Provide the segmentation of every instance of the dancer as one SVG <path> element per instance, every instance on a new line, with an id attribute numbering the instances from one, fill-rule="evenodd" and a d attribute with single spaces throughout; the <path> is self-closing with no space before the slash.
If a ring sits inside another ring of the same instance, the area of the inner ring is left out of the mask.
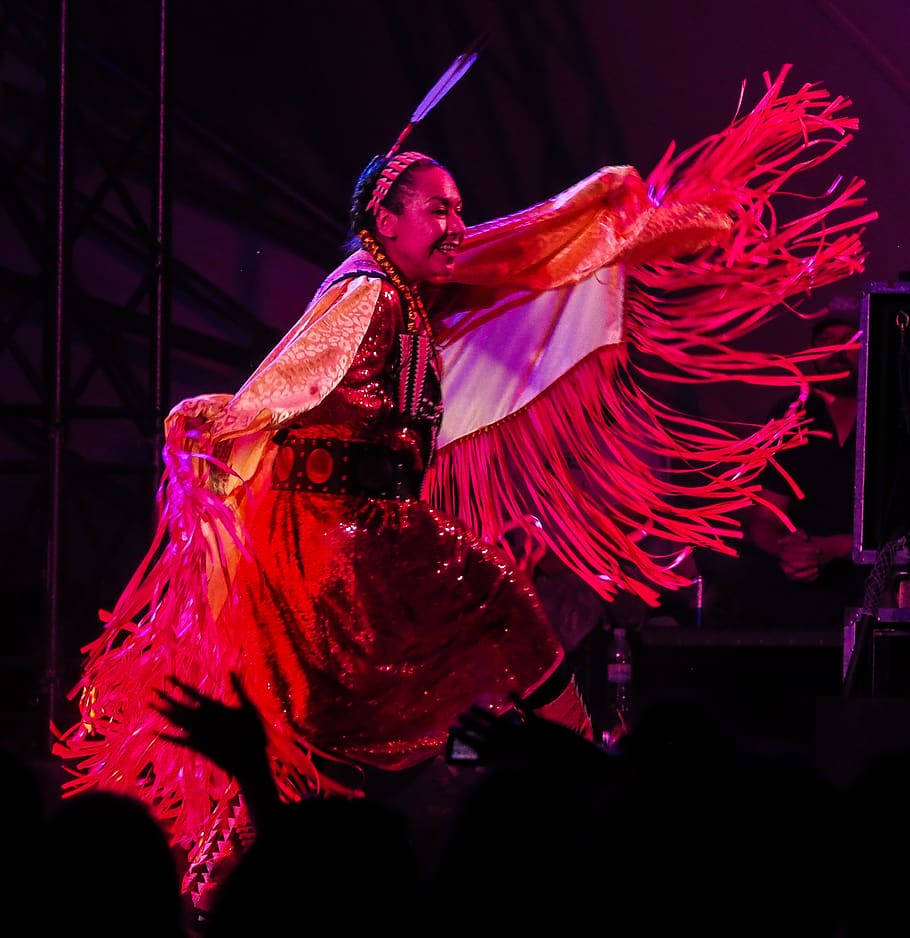
<path id="1" fill-rule="evenodd" d="M 81 693 L 82 721 L 60 740 L 59 753 L 80 760 L 73 790 L 99 785 L 140 794 L 170 826 L 176 840 L 197 852 L 240 817 L 235 787 L 208 761 L 158 737 L 167 725 L 148 703 L 172 674 L 214 699 L 233 701 L 232 671 L 265 720 L 274 775 L 285 799 L 316 790 L 352 790 L 332 765 L 402 771 L 439 753 L 450 721 L 484 693 L 498 713 L 514 691 L 538 711 L 584 730 L 585 715 L 572 685 L 563 683 L 562 652 L 529 585 L 496 542 L 517 523 L 606 596 L 625 588 L 653 601 L 656 587 L 683 584 L 674 562 L 695 544 L 729 552 L 739 532 L 731 513 L 760 497 L 757 477 L 780 448 L 798 444 L 804 418 L 796 411 L 743 436 L 672 410 L 642 389 L 628 350 L 654 355 L 652 371 L 675 380 L 805 384 L 800 358 L 737 352 L 731 343 L 807 290 L 862 269 L 861 214 L 831 224 L 831 212 L 859 207 L 859 180 L 825 196 L 812 213 L 780 226 L 767 206 L 798 170 L 822 163 L 842 147 L 856 122 L 843 114 L 849 103 L 811 85 L 784 95 L 784 71 L 753 110 L 715 137 L 675 158 L 671 151 L 645 183 L 631 167 L 607 168 L 532 209 L 465 230 L 456 182 L 436 160 L 415 151 L 389 153 L 368 165 L 355 190 L 351 221 L 360 246 L 324 283 L 298 322 L 235 395 L 209 395 L 180 403 L 168 418 L 160 523 L 155 542 L 89 653 Z M 680 460 L 685 471 L 658 472 L 642 449 Z M 679 545 L 670 558 L 648 555 L 646 535 Z M 586 478 L 583 490 L 572 479 L 579 466 Z"/>

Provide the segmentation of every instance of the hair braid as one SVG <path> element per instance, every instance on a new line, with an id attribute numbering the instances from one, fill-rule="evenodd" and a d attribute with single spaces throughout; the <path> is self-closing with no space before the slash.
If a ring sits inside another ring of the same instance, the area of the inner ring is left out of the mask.
<path id="1" fill-rule="evenodd" d="M 362 247 L 358 233 L 364 229 L 375 238 L 377 234 L 375 214 L 367 208 L 380 175 L 394 155 L 377 155 L 372 158 L 359 176 L 353 193 L 349 216 L 350 236 L 345 245 L 346 251 L 350 253 Z M 405 194 L 413 190 L 412 179 L 415 170 L 431 166 L 442 166 L 437 161 L 427 157 L 416 162 L 409 166 L 397 177 L 382 201 L 382 205 L 397 214 L 403 211 Z"/>

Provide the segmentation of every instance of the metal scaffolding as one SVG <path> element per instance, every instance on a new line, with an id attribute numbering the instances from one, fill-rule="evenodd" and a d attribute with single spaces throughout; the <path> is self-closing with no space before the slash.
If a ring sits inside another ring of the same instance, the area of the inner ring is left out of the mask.
<path id="1" fill-rule="evenodd" d="M 169 366 L 174 356 L 188 355 L 242 373 L 274 342 L 275 333 L 250 311 L 173 254 L 171 239 L 171 152 L 176 124 L 191 145 L 255 181 L 258 191 L 281 191 L 283 204 L 298 207 L 300 219 L 279 218 L 269 233 L 300 244 L 302 229 L 326 225 L 317 208 L 171 106 L 169 91 L 169 25 L 167 0 L 157 0 L 157 31 L 148 34 L 148 73 L 155 75 L 153 87 L 104 59 L 80 37 L 78 5 L 65 0 L 28 4 L 0 1 L 0 52 L 7 115 L 0 131 L 0 214 L 3 255 L 0 261 L 0 345 L 4 378 L 0 407 L 0 475 L 8 485 L 2 563 L 8 578 L 4 588 L 23 590 L 11 625 L 20 630 L 3 665 L 26 683 L 9 690 L 12 710 L 28 702 L 35 718 L 56 721 L 67 681 L 78 664 L 78 648 L 96 629 L 97 592 L 79 583 L 121 585 L 148 542 L 151 495 L 160 475 L 163 421 L 171 402 Z M 102 295 L 92 281 L 101 256 L 129 271 L 134 282 L 126 299 Z M 216 324 L 212 333 L 170 321 L 174 290 Z M 222 187 L 218 213 L 249 221 L 251 208 Z M 94 262 L 79 258 L 82 247 L 94 252 Z M 40 582 L 30 582 L 40 568 Z"/>

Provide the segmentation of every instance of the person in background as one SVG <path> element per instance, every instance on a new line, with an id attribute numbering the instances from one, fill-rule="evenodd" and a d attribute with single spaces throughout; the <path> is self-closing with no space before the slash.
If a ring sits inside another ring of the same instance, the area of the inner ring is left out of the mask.
<path id="1" fill-rule="evenodd" d="M 864 572 L 852 563 L 853 496 L 856 450 L 858 349 L 836 349 L 853 341 L 859 329 L 857 300 L 840 296 L 820 312 L 811 329 L 810 348 L 834 347 L 833 351 L 813 362 L 816 373 L 837 376 L 812 385 L 805 406 L 810 420 L 806 444 L 777 454 L 777 461 L 784 473 L 770 467 L 761 475 L 761 498 L 788 517 L 796 529 L 791 532 L 771 508 L 759 503 L 749 509 L 744 519 L 745 540 L 738 560 L 698 558 L 707 567 L 712 620 L 734 627 L 835 628 L 843 624 L 845 608 L 862 600 Z M 775 406 L 771 416 L 781 416 L 792 404 L 788 399 Z M 790 475 L 805 497 L 798 498 L 785 477 Z"/>

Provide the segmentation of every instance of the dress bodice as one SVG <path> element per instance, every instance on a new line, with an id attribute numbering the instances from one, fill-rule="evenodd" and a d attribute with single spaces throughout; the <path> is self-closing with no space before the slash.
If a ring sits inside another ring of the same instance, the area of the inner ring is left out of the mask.
<path id="1" fill-rule="evenodd" d="M 351 366 L 341 381 L 319 405 L 303 415 L 286 429 L 296 435 L 355 440 L 379 444 L 395 450 L 406 449 L 414 452 L 419 467 L 425 470 L 430 458 L 442 415 L 440 380 L 433 343 L 424 329 L 410 333 L 404 320 L 401 300 L 396 288 L 387 282 L 379 294 L 370 325 Z"/>

